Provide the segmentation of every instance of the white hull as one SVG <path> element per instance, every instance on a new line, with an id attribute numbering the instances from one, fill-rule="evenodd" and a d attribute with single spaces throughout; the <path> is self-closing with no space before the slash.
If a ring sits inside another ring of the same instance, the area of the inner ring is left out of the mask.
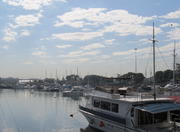
<path id="1" fill-rule="evenodd" d="M 80 110 L 81 113 L 85 116 L 88 121 L 90 126 L 96 129 L 106 132 L 144 132 L 142 131 L 137 130 L 135 129 L 129 128 L 122 124 L 114 122 L 98 116 L 92 114 L 87 112 L 83 111 Z"/>

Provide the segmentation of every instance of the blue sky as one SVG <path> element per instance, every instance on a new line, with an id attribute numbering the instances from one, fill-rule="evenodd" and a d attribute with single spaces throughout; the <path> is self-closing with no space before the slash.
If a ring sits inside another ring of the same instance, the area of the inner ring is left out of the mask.
<path id="1" fill-rule="evenodd" d="M 149 76 L 152 70 L 152 59 L 151 42 L 148 40 L 152 38 L 152 23 L 155 22 L 156 39 L 159 41 L 156 46 L 157 55 L 156 60 L 156 69 L 159 70 L 172 69 L 172 64 L 173 42 L 176 41 L 177 60 L 180 64 L 180 58 L 178 53 L 180 50 L 180 4 L 179 0 L 100 0 L 21 0 L 1 0 L 0 5 L 0 19 L 1 23 L 0 28 L 0 53 L 1 57 L 0 66 L 1 67 L 0 74 L 1 77 L 37 78 L 45 78 L 45 71 L 47 71 L 47 77 L 55 77 L 56 70 L 57 71 L 59 78 L 68 74 L 76 73 L 78 67 L 80 75 L 94 74 L 110 76 L 116 76 L 118 73 L 123 74 L 130 71 L 134 73 L 135 69 L 134 61 L 135 63 L 135 48 L 137 48 L 136 54 L 137 56 L 137 71 L 145 74 Z"/>

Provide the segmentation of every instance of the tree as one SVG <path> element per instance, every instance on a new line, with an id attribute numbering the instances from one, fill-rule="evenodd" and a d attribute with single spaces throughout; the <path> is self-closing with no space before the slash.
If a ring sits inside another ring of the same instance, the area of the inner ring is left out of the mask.
<path id="1" fill-rule="evenodd" d="M 144 76 L 142 73 L 138 73 L 128 72 L 128 73 L 121 76 L 121 78 L 130 78 L 130 80 L 134 82 L 136 84 L 142 83 L 145 77 Z"/>
<path id="2" fill-rule="evenodd" d="M 173 71 L 171 70 L 167 70 L 165 71 L 164 72 L 164 76 L 163 74 L 164 80 L 164 82 L 166 82 L 170 81 L 173 77 Z"/>
<path id="3" fill-rule="evenodd" d="M 155 79 L 157 83 L 161 83 L 164 82 L 164 75 L 163 71 L 157 71 L 155 74 Z"/>

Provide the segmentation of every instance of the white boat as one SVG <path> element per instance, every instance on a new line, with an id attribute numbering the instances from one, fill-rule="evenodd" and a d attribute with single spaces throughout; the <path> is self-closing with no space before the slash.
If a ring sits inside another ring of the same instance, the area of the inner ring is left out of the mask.
<path id="1" fill-rule="evenodd" d="M 63 96 L 69 96 L 67 97 L 74 96 L 83 96 L 83 93 L 84 89 L 80 86 L 72 86 L 74 87 L 70 90 L 67 90 L 62 92 Z"/>
<path id="2" fill-rule="evenodd" d="M 90 95 L 89 101 L 87 102 L 86 106 L 79 106 L 80 112 L 85 116 L 88 121 L 90 126 L 97 129 L 107 132 L 165 132 L 180 131 L 180 104 L 174 101 L 169 98 L 156 98 L 155 77 L 155 41 L 156 43 L 154 32 L 154 22 L 153 24 L 153 40 L 152 38 L 153 46 L 153 76 L 154 74 L 153 81 L 153 97 L 149 97 L 146 94 L 144 99 L 142 95 L 138 96 L 127 96 L 124 94 L 121 98 L 120 94 L 111 94 L 105 93 L 97 94 Z"/>
<path id="3" fill-rule="evenodd" d="M 157 98 L 155 101 L 153 97 L 151 98 L 141 98 L 137 96 L 122 96 L 122 97 L 118 94 L 114 94 L 102 93 L 100 94 L 96 92 L 96 94 L 90 95 L 90 97 L 86 106 L 79 106 L 80 112 L 85 116 L 88 121 L 90 126 L 97 129 L 107 132 L 120 132 L 124 131 L 129 132 L 168 132 L 172 131 L 176 129 L 176 131 L 180 131 L 180 124 L 179 127 L 180 121 L 180 103 L 176 103 L 169 98 Z"/>

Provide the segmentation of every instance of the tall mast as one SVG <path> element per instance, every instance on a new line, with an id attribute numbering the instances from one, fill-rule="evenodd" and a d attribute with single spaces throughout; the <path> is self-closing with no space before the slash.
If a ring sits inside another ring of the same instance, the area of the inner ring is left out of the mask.
<path id="1" fill-rule="evenodd" d="M 176 57 L 176 49 L 175 51 L 176 45 L 174 40 L 174 44 L 173 57 L 173 86 L 175 86 L 175 71 Z"/>
<path id="2" fill-rule="evenodd" d="M 135 73 L 137 73 L 137 48 L 133 49 L 135 50 Z"/>
<path id="3" fill-rule="evenodd" d="M 153 46 L 153 86 L 154 92 L 153 97 L 154 95 L 154 100 L 156 100 L 156 93 L 155 82 L 156 84 L 155 79 L 155 41 L 156 43 L 155 36 L 154 23 L 153 21 L 153 40 L 152 38 Z"/>

